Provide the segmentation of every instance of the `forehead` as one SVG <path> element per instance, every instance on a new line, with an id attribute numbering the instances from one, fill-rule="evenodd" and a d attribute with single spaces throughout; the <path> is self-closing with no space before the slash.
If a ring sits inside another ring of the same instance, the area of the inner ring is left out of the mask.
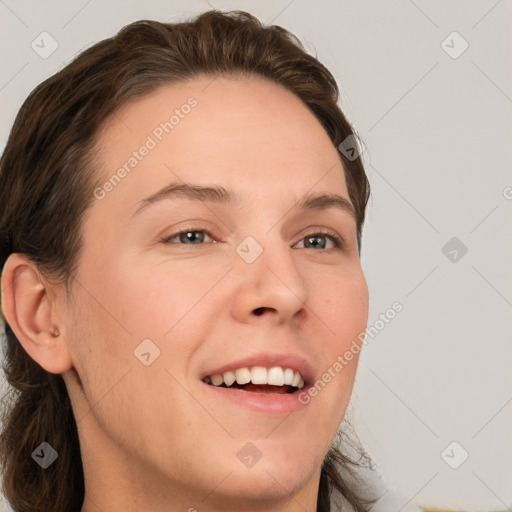
<path id="1" fill-rule="evenodd" d="M 293 192 L 294 187 L 302 194 L 305 188 L 337 189 L 339 193 L 346 191 L 342 165 L 336 150 L 322 126 L 305 104 L 291 92 L 279 85 L 261 78 L 220 76 L 216 77 L 199 77 L 182 83 L 161 87 L 146 96 L 130 102 L 109 118 L 103 127 L 98 138 L 100 183 L 104 183 L 120 169 L 124 168 L 122 181 L 108 200 L 121 200 L 120 190 L 129 195 L 135 191 L 141 196 L 150 192 L 164 183 L 178 179 L 208 184 L 214 182 L 237 187 L 249 194 L 258 186 L 276 187 Z"/>

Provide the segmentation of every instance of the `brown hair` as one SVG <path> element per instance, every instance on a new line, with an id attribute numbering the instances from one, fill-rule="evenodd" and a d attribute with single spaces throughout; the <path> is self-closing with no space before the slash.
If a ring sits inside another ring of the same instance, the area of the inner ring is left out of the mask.
<path id="1" fill-rule="evenodd" d="M 295 35 L 278 26 L 264 26 L 252 15 L 239 11 L 224 13 L 215 10 L 203 13 L 194 20 L 171 24 L 145 20 L 127 25 L 114 37 L 102 41 L 84 51 L 71 63 L 34 89 L 19 111 L 0 162 L 0 270 L 11 253 L 24 253 L 36 264 L 45 277 L 67 285 L 72 277 L 81 248 L 80 226 L 85 212 L 92 204 L 95 176 L 94 159 L 95 138 L 107 117 L 129 101 L 155 90 L 158 86 L 182 82 L 200 75 L 238 74 L 263 77 L 286 88 L 300 98 L 321 123 L 336 147 L 355 132 L 337 104 L 339 91 L 333 75 L 318 61 L 307 53 Z M 77 429 L 67 390 L 61 375 L 48 373 L 28 356 L 5 321 L 6 342 L 4 370 L 11 389 L 4 399 L 0 440 L 0 460 L 3 477 L 3 492 L 15 512 L 80 512 L 84 497 L 84 479 Z M 332 446 L 323 464 L 318 499 L 318 511 L 328 511 L 332 492 L 337 491 L 359 512 L 373 501 L 360 496 L 354 485 L 347 480 L 359 463 Z M 338 147 L 350 198 L 357 214 L 358 248 L 370 190 L 361 158 L 348 159 Z M 32 460 L 31 453 L 45 440 L 59 453 L 58 462 L 43 470 Z"/>

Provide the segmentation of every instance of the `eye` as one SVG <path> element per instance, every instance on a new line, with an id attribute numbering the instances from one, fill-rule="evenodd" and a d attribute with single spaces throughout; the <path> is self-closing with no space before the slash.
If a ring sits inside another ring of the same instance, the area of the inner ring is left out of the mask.
<path id="1" fill-rule="evenodd" d="M 304 241 L 304 247 L 298 247 L 301 248 L 326 249 L 337 248 L 341 248 L 343 244 L 343 241 L 341 237 L 333 232 L 329 231 L 322 231 L 320 232 L 312 233 L 303 238 L 299 243 L 300 244 Z M 327 247 L 329 240 L 334 247 Z"/>
<path id="2" fill-rule="evenodd" d="M 171 244 L 175 243 L 187 245 L 197 245 L 201 244 L 205 242 L 205 236 L 213 240 L 210 234 L 206 230 L 192 229 L 187 229 L 168 236 L 161 240 L 162 243 L 167 244 Z"/>
<path id="3" fill-rule="evenodd" d="M 334 232 L 328 231 L 321 231 L 312 233 L 306 236 L 297 244 L 298 248 L 315 249 L 325 250 L 335 248 L 341 248 L 343 245 L 343 239 Z M 188 228 L 176 233 L 172 234 L 162 239 L 160 243 L 169 244 L 194 245 L 200 245 L 206 242 L 215 242 L 212 236 L 208 231 L 200 229 Z M 332 245 L 328 248 L 329 243 Z M 299 246 L 303 243 L 303 247 Z"/>

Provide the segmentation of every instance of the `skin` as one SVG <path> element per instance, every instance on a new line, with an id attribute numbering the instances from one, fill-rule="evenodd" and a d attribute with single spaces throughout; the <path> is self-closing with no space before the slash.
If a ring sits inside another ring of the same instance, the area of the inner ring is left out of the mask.
<path id="1" fill-rule="evenodd" d="M 199 104 L 103 199 L 94 201 L 82 223 L 83 245 L 69 301 L 62 285 L 48 282 L 22 254 L 11 255 L 3 272 L 4 314 L 27 353 L 47 371 L 62 374 L 71 398 L 79 432 L 86 485 L 83 512 L 116 511 L 315 511 L 321 464 L 343 418 L 355 378 L 358 354 L 303 408 L 287 416 L 255 412 L 219 399 L 206 401 L 202 372 L 261 351 L 298 354 L 309 361 L 318 379 L 366 328 L 368 309 L 368 292 L 357 251 L 355 218 L 340 209 L 297 211 L 297 199 L 308 193 L 332 192 L 349 200 L 341 162 L 326 132 L 305 105 L 288 90 L 258 78 L 198 77 L 185 83 L 161 88 L 124 106 L 105 124 L 98 138 L 98 175 L 102 184 L 141 146 L 155 127 L 193 96 Z M 142 199 L 174 181 L 223 186 L 240 196 L 241 204 L 233 205 L 180 198 L 158 201 L 134 215 Z M 234 250 L 249 235 L 263 247 L 263 253 L 250 265 Z M 146 367 L 134 355 L 134 350 L 147 337 L 160 349 L 160 356 Z M 345 239 L 342 248 L 320 235 L 324 248 L 306 246 L 307 236 L 327 227 Z M 202 244 L 179 243 L 179 237 L 166 244 L 160 240 L 181 230 L 207 230 Z M 248 440 L 257 446 L 263 456 L 249 469 L 236 456 Z"/>

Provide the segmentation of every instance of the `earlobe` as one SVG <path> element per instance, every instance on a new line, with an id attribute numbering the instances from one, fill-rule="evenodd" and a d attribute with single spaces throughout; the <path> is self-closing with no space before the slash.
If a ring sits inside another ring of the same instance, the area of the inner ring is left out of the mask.
<path id="1" fill-rule="evenodd" d="M 23 254 L 15 253 L 10 255 L 5 264 L 2 276 L 2 308 L 5 319 L 29 356 L 48 372 L 58 374 L 68 371 L 73 365 L 61 328 L 53 323 L 56 307 L 54 295 L 50 293 L 50 285 L 45 283 L 36 265 Z"/>

